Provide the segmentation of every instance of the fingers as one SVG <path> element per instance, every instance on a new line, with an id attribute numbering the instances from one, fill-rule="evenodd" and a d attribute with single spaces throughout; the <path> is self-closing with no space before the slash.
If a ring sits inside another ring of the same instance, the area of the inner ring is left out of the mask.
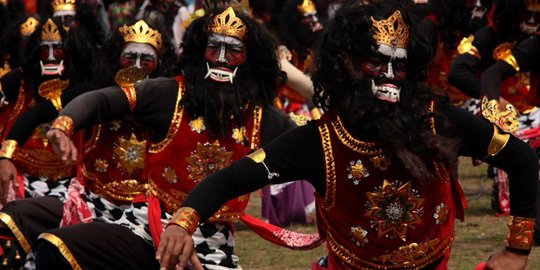
<path id="1" fill-rule="evenodd" d="M 198 258 L 196 253 L 197 252 L 193 251 L 191 256 L 190 261 L 191 264 L 193 269 L 198 270 L 204 270 L 202 264 Z"/>
<path id="2" fill-rule="evenodd" d="M 167 242 L 162 250 L 161 250 L 159 255 L 160 259 L 160 270 L 165 270 L 174 268 L 178 261 L 179 254 L 181 254 L 183 246 L 183 243 L 177 241 L 171 240 L 166 240 L 166 243 Z M 164 240 L 163 238 L 162 241 Z M 160 245 L 161 247 L 161 242 Z"/>
<path id="3" fill-rule="evenodd" d="M 193 246 L 188 244 L 183 244 L 182 251 L 182 252 L 180 255 L 179 261 L 178 265 L 180 269 L 184 269 L 189 261 L 191 260 L 191 257 L 194 252 L 193 251 Z"/>

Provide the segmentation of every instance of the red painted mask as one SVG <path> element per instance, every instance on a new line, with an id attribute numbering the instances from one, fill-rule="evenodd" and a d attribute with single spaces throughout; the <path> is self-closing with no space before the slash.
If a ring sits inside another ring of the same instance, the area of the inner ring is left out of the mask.
<path id="1" fill-rule="evenodd" d="M 130 42 L 131 43 L 127 43 L 122 52 L 120 58 L 120 64 L 121 68 L 126 68 L 131 66 L 135 66 L 144 70 L 149 75 L 157 69 L 158 65 L 158 56 L 157 52 L 151 45 L 147 44 Z"/>
<path id="2" fill-rule="evenodd" d="M 61 41 L 42 41 L 40 47 L 40 64 L 43 77 L 44 76 L 62 75 L 65 69 L 64 65 L 65 53 Z"/>
<path id="3" fill-rule="evenodd" d="M 229 82 L 232 84 L 238 68 L 241 65 L 246 61 L 246 50 L 243 42 L 236 38 L 219 34 L 213 33 L 209 37 L 205 53 L 205 57 L 207 61 L 207 73 L 205 77 L 218 82 Z"/>

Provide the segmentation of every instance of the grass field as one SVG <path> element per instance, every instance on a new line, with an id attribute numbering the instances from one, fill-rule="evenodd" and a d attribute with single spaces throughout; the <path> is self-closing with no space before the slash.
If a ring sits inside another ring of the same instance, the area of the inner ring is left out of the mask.
<path id="1" fill-rule="evenodd" d="M 477 263 L 486 260 L 492 252 L 503 249 L 507 230 L 508 217 L 496 217 L 490 207 L 490 197 L 492 182 L 486 175 L 486 164 L 476 167 L 471 166 L 471 159 L 461 159 L 459 172 L 460 180 L 468 201 L 469 207 L 466 211 L 465 222 L 457 222 L 456 231 L 457 235 L 452 250 L 452 254 L 449 265 L 449 269 L 456 270 L 472 270 Z M 308 269 L 311 263 L 326 253 L 325 246 L 309 251 L 296 251 L 276 246 L 263 240 L 249 230 L 243 229 L 241 225 L 237 228 L 235 236 L 237 245 L 236 251 L 240 258 L 240 263 L 244 269 L 249 270 L 253 269 L 284 270 Z M 540 247 L 533 247 L 533 251 L 529 257 L 527 270 L 540 270 Z M 251 200 L 248 212 L 253 215 L 261 217 L 260 196 L 254 192 Z M 316 232 L 315 225 L 295 225 L 288 228 L 302 232 Z"/>

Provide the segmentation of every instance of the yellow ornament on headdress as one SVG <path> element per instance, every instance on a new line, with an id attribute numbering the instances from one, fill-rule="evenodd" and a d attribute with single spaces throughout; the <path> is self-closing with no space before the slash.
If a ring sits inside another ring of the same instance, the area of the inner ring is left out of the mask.
<path id="1" fill-rule="evenodd" d="M 25 22 L 20 25 L 19 30 L 20 28 L 20 33 L 22 37 L 27 37 L 31 35 L 36 29 L 39 24 L 39 21 L 36 19 L 32 17 L 29 17 Z"/>
<path id="2" fill-rule="evenodd" d="M 53 0 L 52 3 L 53 10 L 54 12 L 61 11 L 76 11 L 76 0 Z"/>
<path id="3" fill-rule="evenodd" d="M 409 37 L 409 26 L 405 23 L 399 10 L 397 10 L 387 19 L 378 21 L 371 17 L 373 23 L 374 37 L 375 41 L 379 44 L 384 44 L 394 48 L 407 48 Z"/>
<path id="4" fill-rule="evenodd" d="M 244 39 L 247 32 L 247 28 L 241 19 L 237 17 L 233 9 L 230 7 L 221 13 L 215 16 L 212 23 L 210 23 L 209 27 L 209 31 L 213 33 L 229 36 L 235 37 L 241 40 Z"/>
<path id="5" fill-rule="evenodd" d="M 525 0 L 525 4 L 528 10 L 531 11 L 536 12 L 540 12 L 540 0 Z"/>
<path id="6" fill-rule="evenodd" d="M 131 42 L 148 44 L 152 46 L 159 52 L 162 50 L 163 43 L 162 39 L 162 35 L 156 30 L 150 28 L 144 20 L 140 20 L 131 26 L 125 25 L 119 28 L 120 33 L 122 34 L 123 38 L 126 43 Z"/>
<path id="7" fill-rule="evenodd" d="M 308 13 L 312 13 L 316 11 L 316 7 L 312 0 L 304 0 L 302 4 L 298 6 L 297 7 L 300 13 L 304 14 Z"/>
<path id="8" fill-rule="evenodd" d="M 52 19 L 49 18 L 46 22 L 42 29 L 41 34 L 41 41 L 48 41 L 52 42 L 57 41 L 62 41 L 62 37 L 59 30 L 57 26 Z"/>

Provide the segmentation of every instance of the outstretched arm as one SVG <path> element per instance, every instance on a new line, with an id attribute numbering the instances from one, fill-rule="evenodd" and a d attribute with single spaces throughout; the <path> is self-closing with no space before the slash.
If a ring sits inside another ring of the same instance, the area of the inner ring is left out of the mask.
<path id="1" fill-rule="evenodd" d="M 522 141 L 509 134 L 502 133 L 498 128 L 484 120 L 480 119 L 461 109 L 454 106 L 449 105 L 442 109 L 445 116 L 451 124 L 447 130 L 441 130 L 442 133 L 459 138 L 461 142 L 461 146 L 459 150 L 460 155 L 470 156 L 481 159 L 507 172 L 510 182 L 511 220 L 512 224 L 509 228 L 505 250 L 495 253 L 488 262 L 488 269 L 524 269 L 527 262 L 527 256 L 530 252 L 532 243 L 532 234 L 536 209 L 536 203 L 538 175 L 539 168 L 537 155 L 532 148 Z"/>
<path id="2" fill-rule="evenodd" d="M 229 167 L 213 174 L 197 185 L 189 194 L 182 207 L 174 216 L 161 237 L 161 241 L 157 251 L 157 259 L 161 261 L 161 266 L 167 269 L 174 266 L 180 259 L 183 250 L 173 248 L 180 245 L 192 250 L 193 242 L 190 236 L 200 221 L 204 222 L 228 200 L 261 188 L 271 183 L 273 184 L 282 183 L 299 179 L 306 179 L 311 182 L 319 194 L 324 194 L 324 176 L 322 154 L 318 132 L 316 126 L 312 122 L 305 126 L 294 129 L 282 135 L 263 148 L 234 163 Z M 180 261 L 180 266 L 185 266 L 186 261 Z"/>

